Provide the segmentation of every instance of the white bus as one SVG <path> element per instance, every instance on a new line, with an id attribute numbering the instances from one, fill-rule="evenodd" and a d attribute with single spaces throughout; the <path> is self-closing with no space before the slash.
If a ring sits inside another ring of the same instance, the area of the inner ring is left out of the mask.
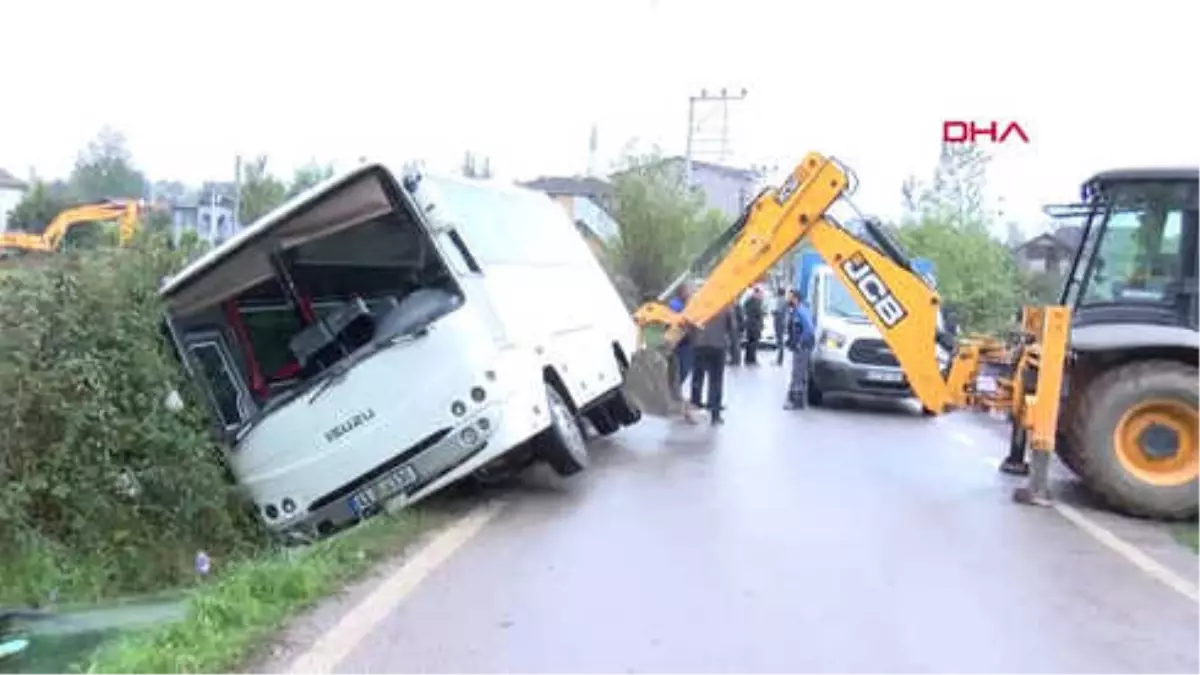
<path id="1" fill-rule="evenodd" d="M 602 267 L 563 209 L 542 193 L 495 182 L 406 174 L 401 181 L 383 165 L 368 164 L 336 176 L 285 204 L 166 281 L 160 292 L 167 308 L 167 326 L 185 368 L 207 398 L 235 480 L 251 495 L 266 526 L 289 539 L 306 540 L 327 535 L 391 505 L 409 505 L 464 477 L 547 462 L 562 476 L 580 471 L 589 463 L 582 417 L 601 435 L 637 422 L 641 414 L 620 388 L 636 336 L 635 324 Z"/>

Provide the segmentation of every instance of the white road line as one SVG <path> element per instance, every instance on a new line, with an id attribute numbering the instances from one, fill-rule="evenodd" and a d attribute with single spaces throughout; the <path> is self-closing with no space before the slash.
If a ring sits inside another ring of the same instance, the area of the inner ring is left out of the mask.
<path id="1" fill-rule="evenodd" d="M 1052 505 L 1055 511 L 1067 520 L 1150 576 L 1195 602 L 1200 603 L 1200 590 L 1193 584 L 1158 562 L 1135 546 L 1123 540 L 1070 505 L 1054 501 Z M 1001 463 L 1001 459 L 980 455 L 979 460 L 993 469 L 998 469 Z"/>
<path id="2" fill-rule="evenodd" d="M 1195 585 L 1156 561 L 1136 547 L 1124 541 L 1111 532 L 1069 505 L 1055 502 L 1053 506 L 1057 512 L 1101 543 L 1119 554 L 1147 574 L 1193 601 L 1200 602 L 1200 593 Z"/>
<path id="3" fill-rule="evenodd" d="M 322 674 L 334 672 L 340 662 L 346 658 L 366 635 L 419 586 L 421 582 L 485 527 L 504 508 L 501 502 L 489 502 L 476 507 L 446 528 L 351 610 L 346 613 L 335 626 L 314 643 L 308 651 L 294 660 L 288 669 L 288 673 L 303 673 Z"/>

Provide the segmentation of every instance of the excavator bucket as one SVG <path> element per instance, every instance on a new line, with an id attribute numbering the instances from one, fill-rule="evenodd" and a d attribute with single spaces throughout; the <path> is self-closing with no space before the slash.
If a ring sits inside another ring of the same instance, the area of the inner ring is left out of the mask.
<path id="1" fill-rule="evenodd" d="M 659 417 L 672 417 L 682 413 L 681 383 L 673 354 L 661 343 L 661 332 L 647 330 L 645 337 L 647 344 L 633 353 L 625 377 L 624 393 L 639 407 L 643 414 Z"/>

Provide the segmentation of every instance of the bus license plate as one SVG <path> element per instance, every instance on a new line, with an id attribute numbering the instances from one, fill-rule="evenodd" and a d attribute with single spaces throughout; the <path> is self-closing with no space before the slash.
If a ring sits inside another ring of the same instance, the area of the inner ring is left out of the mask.
<path id="1" fill-rule="evenodd" d="M 360 514 L 366 509 L 388 499 L 414 485 L 418 482 L 418 474 L 410 465 L 404 465 L 387 473 L 383 477 L 354 495 L 351 499 L 351 507 L 355 512 Z"/>

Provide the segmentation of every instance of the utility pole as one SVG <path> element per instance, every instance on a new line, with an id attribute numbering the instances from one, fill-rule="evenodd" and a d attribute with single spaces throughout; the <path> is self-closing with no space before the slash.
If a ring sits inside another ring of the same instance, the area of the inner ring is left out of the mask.
<path id="1" fill-rule="evenodd" d="M 685 180 L 688 187 L 692 187 L 692 164 L 697 151 L 696 145 L 706 140 L 697 133 L 696 108 L 697 103 L 715 103 L 720 106 L 721 118 L 721 130 L 718 138 L 709 140 L 715 140 L 719 143 L 718 161 L 724 161 L 730 154 L 728 115 L 730 102 L 744 100 L 748 94 L 747 90 L 743 87 L 738 94 L 729 94 L 726 88 L 722 88 L 718 94 L 709 94 L 706 89 L 702 89 L 699 96 L 689 96 L 688 119 L 688 127 L 685 156 Z M 703 118 L 699 126 L 703 126 Z"/>

